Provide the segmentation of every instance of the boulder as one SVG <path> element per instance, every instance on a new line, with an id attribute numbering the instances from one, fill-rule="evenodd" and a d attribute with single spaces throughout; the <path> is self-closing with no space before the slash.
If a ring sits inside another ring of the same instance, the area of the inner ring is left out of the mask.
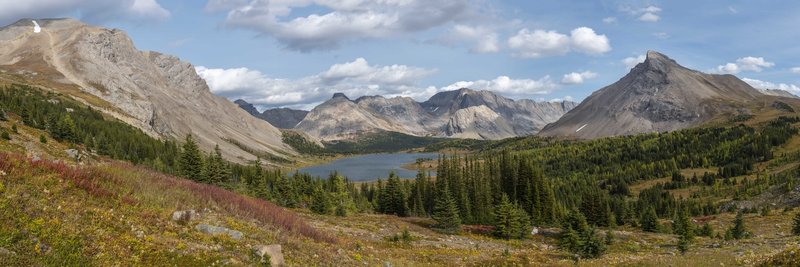
<path id="1" fill-rule="evenodd" d="M 229 236 L 234 239 L 238 240 L 243 238 L 244 234 L 239 231 L 229 229 L 222 227 L 205 224 L 199 224 L 194 228 L 199 231 L 204 233 L 213 235 L 224 234 Z"/>
<path id="2" fill-rule="evenodd" d="M 174 221 L 190 221 L 199 217 L 199 214 L 194 210 L 181 210 L 173 212 L 171 219 Z"/>
<path id="3" fill-rule="evenodd" d="M 277 244 L 271 245 L 263 245 L 255 247 L 254 251 L 257 256 L 261 257 L 261 260 L 264 261 L 265 255 L 269 256 L 270 266 L 284 266 L 285 262 L 284 257 L 282 251 L 282 246 Z"/>

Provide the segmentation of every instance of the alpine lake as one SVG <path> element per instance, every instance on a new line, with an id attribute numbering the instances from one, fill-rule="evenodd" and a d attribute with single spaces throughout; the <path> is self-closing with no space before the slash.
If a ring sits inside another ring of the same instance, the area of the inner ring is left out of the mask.
<path id="1" fill-rule="evenodd" d="M 352 156 L 334 160 L 324 164 L 306 167 L 297 170 L 302 173 L 307 173 L 315 177 L 326 178 L 333 172 L 337 172 L 341 175 L 346 177 L 351 181 L 373 181 L 379 179 L 386 179 L 390 172 L 395 172 L 399 178 L 413 178 L 417 176 L 417 171 L 404 168 L 403 165 L 414 164 L 419 159 L 436 159 L 440 155 L 436 153 L 381 153 L 379 154 L 369 154 Z M 429 170 L 430 174 L 435 176 L 435 170 Z"/>

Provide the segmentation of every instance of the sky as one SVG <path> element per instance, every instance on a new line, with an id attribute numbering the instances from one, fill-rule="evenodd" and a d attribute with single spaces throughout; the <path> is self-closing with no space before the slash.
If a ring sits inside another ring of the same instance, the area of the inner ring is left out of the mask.
<path id="1" fill-rule="evenodd" d="M 172 54 L 192 63 L 213 92 L 232 100 L 243 99 L 262 109 L 273 107 L 308 109 L 328 99 L 337 91 L 354 98 L 365 95 L 408 96 L 423 101 L 437 92 L 465 87 L 493 91 L 509 98 L 545 101 L 571 100 L 580 101 L 595 91 L 620 79 L 651 49 L 665 54 L 687 67 L 706 72 L 736 75 L 755 87 L 781 89 L 800 95 L 800 15 L 800 1 L 709 0 L 705 1 L 603 0 L 595 1 L 561 0 L 546 1 L 466 0 L 232 0 L 0 0 L 0 24 L 9 24 L 21 18 L 73 17 L 87 23 L 127 31 L 137 48 Z"/>

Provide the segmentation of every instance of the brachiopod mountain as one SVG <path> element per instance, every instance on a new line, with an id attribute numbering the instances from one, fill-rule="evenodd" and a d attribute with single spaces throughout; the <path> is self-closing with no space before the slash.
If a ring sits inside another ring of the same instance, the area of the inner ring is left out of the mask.
<path id="1" fill-rule="evenodd" d="M 512 100 L 487 91 L 478 91 L 467 89 L 460 89 L 438 93 L 425 102 L 419 103 L 408 97 L 399 97 L 387 98 L 380 96 L 366 96 L 353 100 L 342 94 L 335 94 L 333 98 L 319 105 L 309 112 L 296 128 L 322 140 L 329 141 L 356 138 L 367 133 L 390 131 L 416 136 L 452 137 L 482 139 L 497 139 L 534 134 L 549 123 L 554 121 L 576 105 L 572 102 L 551 103 L 526 100 Z"/>
<path id="2" fill-rule="evenodd" d="M 733 75 L 713 75 L 685 68 L 666 56 L 657 52 L 649 51 L 645 61 L 635 67 L 625 76 L 615 83 L 596 91 L 556 122 L 546 127 L 539 134 L 545 136 L 567 136 L 585 139 L 642 133 L 670 131 L 695 126 L 711 120 L 721 115 L 728 114 L 734 115 L 749 112 L 748 107 L 765 95 Z"/>
<path id="3" fill-rule="evenodd" d="M 268 122 L 272 125 L 280 129 L 293 129 L 299 122 L 303 120 L 308 113 L 308 111 L 302 110 L 298 110 L 287 108 L 273 108 L 262 111 L 264 112 L 259 112 L 255 106 L 241 99 L 240 99 L 233 102 L 252 115 Z"/>
<path id="4" fill-rule="evenodd" d="M 209 150 L 218 144 L 226 158 L 236 161 L 253 160 L 256 152 L 279 154 L 294 153 L 292 149 L 282 143 L 280 131 L 267 123 L 251 116 L 231 102 L 212 94 L 204 80 L 197 75 L 192 65 L 175 57 L 154 52 L 144 52 L 136 49 L 131 39 L 122 31 L 91 26 L 72 19 L 53 19 L 37 20 L 41 30 L 35 33 L 33 21 L 25 19 L 0 29 L 0 69 L 16 73 L 30 73 L 29 80 L 81 100 L 154 136 L 181 139 L 188 134 L 194 135 L 203 149 Z"/>

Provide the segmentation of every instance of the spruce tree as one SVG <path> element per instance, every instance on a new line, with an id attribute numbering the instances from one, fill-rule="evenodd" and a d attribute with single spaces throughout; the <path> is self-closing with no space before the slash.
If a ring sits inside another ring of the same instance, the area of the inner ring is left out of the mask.
<path id="1" fill-rule="evenodd" d="M 658 218 L 656 214 L 655 210 L 653 207 L 649 207 L 646 211 L 642 213 L 640 220 L 640 224 L 642 228 L 643 231 L 650 232 L 657 232 L 659 227 L 658 222 Z"/>
<path id="2" fill-rule="evenodd" d="M 525 238 L 528 236 L 530 227 L 530 220 L 528 214 L 521 208 L 517 205 L 511 204 L 508 196 L 504 194 L 501 198 L 500 204 L 495 207 L 494 217 L 495 219 L 493 234 L 498 237 L 506 239 L 517 238 Z"/>
<path id="3" fill-rule="evenodd" d="M 748 234 L 746 228 L 744 224 L 743 211 L 739 210 L 734 220 L 734 225 L 730 228 L 728 230 L 726 234 L 726 237 L 734 239 L 741 239 L 746 238 Z"/>
<path id="4" fill-rule="evenodd" d="M 435 227 L 446 233 L 456 233 L 460 232 L 460 228 L 461 222 L 459 216 L 459 212 L 455 202 L 446 183 L 441 183 L 439 193 L 435 197 L 435 202 L 432 217 L 436 222 Z"/>
<path id="5" fill-rule="evenodd" d="M 579 253 L 582 258 L 596 258 L 601 256 L 606 252 L 606 247 L 604 243 L 597 237 L 595 229 L 593 227 L 587 231 L 581 237 L 581 244 Z"/>
<path id="6" fill-rule="evenodd" d="M 326 190 L 324 190 L 318 185 L 314 190 L 312 195 L 312 199 L 310 204 L 310 208 L 312 212 L 319 214 L 329 214 L 331 210 L 331 203 L 330 199 L 329 194 Z"/>
<path id="7" fill-rule="evenodd" d="M 196 181 L 201 182 L 205 182 L 203 175 L 203 166 L 202 155 L 199 149 L 197 144 L 194 140 L 191 135 L 187 135 L 185 142 L 183 146 L 183 150 L 178 162 L 180 174 L 184 177 Z"/>
<path id="8" fill-rule="evenodd" d="M 206 170 L 207 182 L 213 184 L 219 184 L 225 181 L 229 175 L 227 167 L 225 162 L 221 155 L 221 151 L 219 145 L 215 145 L 214 153 L 209 155 L 206 161 Z"/>
<path id="9" fill-rule="evenodd" d="M 386 185 L 380 195 L 379 204 L 382 213 L 393 214 L 399 216 L 408 216 L 408 209 L 406 196 L 404 188 L 399 178 L 394 172 L 391 172 L 387 181 Z"/>

